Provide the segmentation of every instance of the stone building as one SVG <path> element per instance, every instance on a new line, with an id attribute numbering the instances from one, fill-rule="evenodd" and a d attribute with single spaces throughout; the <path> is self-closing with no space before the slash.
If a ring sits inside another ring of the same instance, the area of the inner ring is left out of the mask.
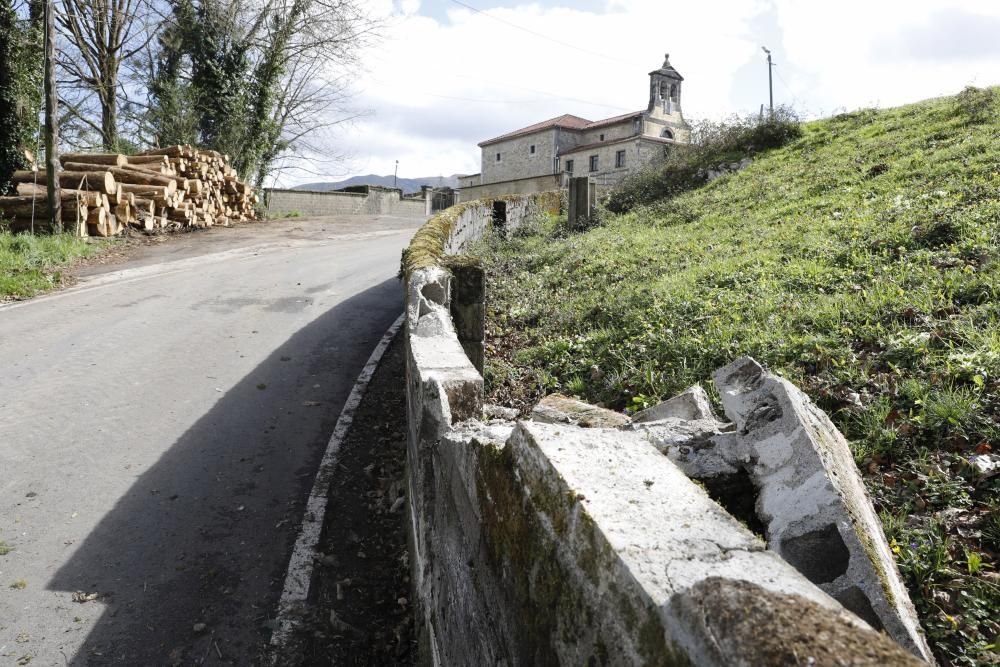
<path id="1" fill-rule="evenodd" d="M 649 73 L 649 97 L 646 109 L 594 122 L 568 113 L 481 142 L 481 173 L 460 178 L 461 200 L 466 201 L 484 196 L 538 192 L 561 187 L 569 176 L 588 176 L 600 186 L 612 185 L 630 172 L 664 154 L 672 143 L 689 141 L 690 130 L 681 113 L 681 91 L 683 78 L 671 64 L 667 55 L 661 67 Z"/>

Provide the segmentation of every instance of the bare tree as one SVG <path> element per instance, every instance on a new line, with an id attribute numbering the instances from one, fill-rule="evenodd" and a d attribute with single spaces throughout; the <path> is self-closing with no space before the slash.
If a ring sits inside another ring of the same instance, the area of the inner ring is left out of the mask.
<path id="1" fill-rule="evenodd" d="M 155 98 L 150 120 L 157 136 L 171 141 L 189 131 L 193 124 L 174 107 L 194 112 L 198 142 L 230 155 L 235 168 L 261 182 L 287 152 L 320 147 L 325 129 L 358 115 L 350 109 L 350 80 L 357 74 L 361 50 L 375 37 L 380 23 L 368 16 L 358 0 L 172 0 L 172 20 L 163 29 L 150 88 Z"/>
<path id="2" fill-rule="evenodd" d="M 118 149 L 120 136 L 119 109 L 130 97 L 130 88 L 122 83 L 122 66 L 141 51 L 153 37 L 155 15 L 148 0 L 62 0 L 62 10 L 58 14 L 58 25 L 64 45 L 60 55 L 60 97 L 67 110 L 67 122 L 80 124 L 81 134 L 96 133 L 103 148 L 110 151 Z"/>

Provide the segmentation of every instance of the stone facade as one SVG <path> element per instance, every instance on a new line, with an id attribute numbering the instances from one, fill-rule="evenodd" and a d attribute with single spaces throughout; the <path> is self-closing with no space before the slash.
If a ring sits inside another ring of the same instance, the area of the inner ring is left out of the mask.
<path id="1" fill-rule="evenodd" d="M 592 176 L 598 184 L 616 182 L 625 175 L 664 154 L 672 143 L 689 141 L 690 129 L 681 113 L 681 89 L 683 78 L 670 64 L 668 56 L 661 67 L 649 73 L 650 81 L 647 109 L 594 122 L 568 113 L 480 143 L 482 168 L 475 183 L 471 178 L 461 187 L 481 187 L 563 173 Z M 515 183 L 513 191 L 520 192 Z"/>

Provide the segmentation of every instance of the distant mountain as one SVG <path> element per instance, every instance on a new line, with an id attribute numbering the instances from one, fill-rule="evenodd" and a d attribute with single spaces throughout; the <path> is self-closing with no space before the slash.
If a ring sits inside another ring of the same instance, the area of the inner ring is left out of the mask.
<path id="1" fill-rule="evenodd" d="M 365 185 L 377 185 L 387 187 L 393 187 L 393 175 L 381 176 L 371 174 L 362 176 L 354 176 L 340 182 L 321 182 L 298 185 L 292 189 L 319 191 L 326 191 L 335 190 L 350 186 Z M 427 185 L 435 187 L 458 187 L 458 173 L 447 177 L 440 176 L 412 178 L 404 178 L 400 177 L 396 179 L 396 187 L 400 188 L 406 193 L 419 192 L 422 186 Z"/>

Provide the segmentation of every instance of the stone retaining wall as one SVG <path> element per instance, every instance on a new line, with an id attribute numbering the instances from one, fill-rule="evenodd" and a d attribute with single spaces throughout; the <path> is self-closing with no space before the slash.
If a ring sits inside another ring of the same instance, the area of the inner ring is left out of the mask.
<path id="1" fill-rule="evenodd" d="M 716 418 L 698 388 L 632 419 L 588 405 L 573 413 L 574 400 L 550 397 L 527 422 L 483 402 L 483 379 L 468 345 L 469 313 L 484 311 L 480 275 L 469 258 L 453 259 L 492 227 L 502 201 L 507 232 L 559 199 L 557 194 L 469 202 L 444 212 L 421 228 L 405 257 L 407 373 L 409 541 L 422 661 L 433 665 L 611 665 L 921 664 L 913 655 L 930 658 L 909 603 L 868 503 L 843 455 L 847 444 L 801 392 L 743 359 L 716 374 L 732 424 Z M 776 535 L 758 536 L 706 492 L 720 475 L 749 474 L 759 486 Z M 845 547 L 833 574 L 816 564 L 815 545 L 829 547 L 831 525 Z M 870 624 L 884 626 L 896 641 L 871 629 Z M 790 499 L 803 502 L 791 512 L 781 510 Z M 847 589 L 864 597 L 839 600 Z M 811 518 L 808 501 L 820 508 Z M 835 461 L 832 479 L 825 462 Z"/>
<path id="2" fill-rule="evenodd" d="M 317 217 L 339 215 L 390 215 L 404 217 L 430 217 L 429 204 L 424 198 L 403 197 L 400 189 L 375 186 L 363 186 L 349 191 L 316 191 L 285 189 L 264 189 L 266 216 L 278 219 L 292 213 L 307 217 Z"/>

